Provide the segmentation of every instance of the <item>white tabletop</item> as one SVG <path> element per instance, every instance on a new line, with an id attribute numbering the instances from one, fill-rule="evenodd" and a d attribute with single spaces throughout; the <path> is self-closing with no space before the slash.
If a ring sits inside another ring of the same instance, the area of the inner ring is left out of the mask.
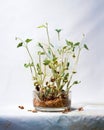
<path id="1" fill-rule="evenodd" d="M 0 110 L 0 130 L 104 130 L 104 105 L 93 105 L 89 104 L 91 105 L 84 105 L 84 110 L 82 111 L 77 110 L 79 109 L 72 110 L 72 111 L 67 113 L 57 112 L 40 112 L 32 113 L 34 112 L 29 112 L 28 109 L 32 109 L 26 107 L 22 110 L 18 108 L 18 106 L 5 107 L 1 107 Z"/>

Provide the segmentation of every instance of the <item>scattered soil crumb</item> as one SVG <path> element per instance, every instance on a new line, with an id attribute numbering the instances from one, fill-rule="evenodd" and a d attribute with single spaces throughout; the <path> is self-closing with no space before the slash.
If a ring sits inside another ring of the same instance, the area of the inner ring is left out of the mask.
<path id="1" fill-rule="evenodd" d="M 23 109 L 24 109 L 24 106 L 18 106 L 18 108 Z"/>
<path id="2" fill-rule="evenodd" d="M 81 108 L 78 108 L 78 111 L 84 111 L 83 107 L 79 107 Z"/>
<path id="3" fill-rule="evenodd" d="M 34 113 L 38 112 L 36 111 L 38 110 L 32 109 L 34 110 L 30 109 L 26 111 Z M 23 110 L 24 108 L 24 106 L 18 106 L 19 109 Z"/>

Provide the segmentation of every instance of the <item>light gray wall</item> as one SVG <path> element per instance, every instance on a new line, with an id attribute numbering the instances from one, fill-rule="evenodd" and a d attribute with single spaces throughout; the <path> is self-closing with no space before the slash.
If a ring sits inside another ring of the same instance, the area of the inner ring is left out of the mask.
<path id="1" fill-rule="evenodd" d="M 32 96 L 33 86 L 29 71 L 24 69 L 23 64 L 27 61 L 28 57 L 24 49 L 17 49 L 16 46 L 15 35 L 24 38 L 32 38 L 36 41 L 41 40 L 46 38 L 43 32 L 37 29 L 36 27 L 41 24 L 47 22 L 49 23 L 51 36 L 53 41 L 55 37 L 54 29 L 58 27 L 58 28 L 62 28 L 63 32 L 61 37 L 70 39 L 74 41 L 81 41 L 82 36 L 83 32 L 86 36 L 84 42 L 87 43 L 90 49 L 89 51 L 83 51 L 81 54 L 78 70 L 77 78 L 83 82 L 80 85 L 76 86 L 72 89 L 72 98 L 73 102 L 104 102 L 104 43 L 104 0 L 45 0 L 0 0 L 0 105 L 7 104 L 9 105 L 14 104 L 19 104 L 24 103 L 31 104 L 32 100 Z M 36 48 L 34 41 L 34 52 Z"/>

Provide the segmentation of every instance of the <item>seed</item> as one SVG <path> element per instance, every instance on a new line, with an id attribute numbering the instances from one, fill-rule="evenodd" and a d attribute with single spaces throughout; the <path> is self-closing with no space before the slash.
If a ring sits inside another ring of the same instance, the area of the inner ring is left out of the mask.
<path id="1" fill-rule="evenodd" d="M 47 80 L 46 85 L 48 85 L 48 81 Z"/>
<path id="2" fill-rule="evenodd" d="M 40 91 L 40 89 L 39 85 L 36 85 L 36 90 L 39 91 Z"/>
<path id="3" fill-rule="evenodd" d="M 55 78 L 51 78 L 51 82 L 54 82 L 55 80 Z"/>
<path id="4" fill-rule="evenodd" d="M 74 59 L 76 57 L 74 53 L 73 56 Z"/>
<path id="5" fill-rule="evenodd" d="M 74 74 L 78 72 L 74 71 L 72 73 Z"/>

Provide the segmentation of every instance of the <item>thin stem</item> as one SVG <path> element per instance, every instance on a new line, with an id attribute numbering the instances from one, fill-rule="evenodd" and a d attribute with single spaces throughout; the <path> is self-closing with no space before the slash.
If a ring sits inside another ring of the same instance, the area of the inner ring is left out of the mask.
<path id="1" fill-rule="evenodd" d="M 43 50 L 47 57 L 50 58 L 48 54 L 47 53 L 43 47 Z"/>
<path id="2" fill-rule="evenodd" d="M 74 68 L 76 68 L 76 67 L 78 63 L 79 58 L 81 50 L 80 46 L 78 52 L 78 53 L 75 64 Z"/>
<path id="3" fill-rule="evenodd" d="M 72 73 L 69 80 L 67 84 L 67 90 L 68 92 L 70 87 L 69 86 L 71 82 L 73 75 L 73 73 Z"/>
<path id="4" fill-rule="evenodd" d="M 68 92 L 69 90 L 72 86 L 69 87 L 70 84 L 74 73 L 72 72 L 75 70 L 78 63 L 79 58 L 81 49 L 79 46 L 79 49 L 77 57 L 73 68 L 71 74 L 70 78 L 67 84 L 67 88 Z"/>
<path id="5" fill-rule="evenodd" d="M 51 47 L 51 45 L 50 38 L 48 28 L 48 23 L 46 23 L 46 31 L 48 40 L 49 46 L 49 47 L 51 50 L 52 51 L 52 55 L 54 55 L 53 51 Z"/>
<path id="6" fill-rule="evenodd" d="M 48 28 L 48 24 L 45 25 L 47 25 L 46 28 L 47 35 L 49 46 L 50 44 L 50 40 Z"/>
<path id="7" fill-rule="evenodd" d="M 33 76 L 32 67 L 30 66 L 29 65 L 30 69 L 30 71 L 33 79 Z"/>
<path id="8" fill-rule="evenodd" d="M 46 75 L 46 66 L 44 64 L 44 74 L 42 83 L 43 85 Z"/>
<path id="9" fill-rule="evenodd" d="M 17 37 L 17 39 L 21 41 L 22 43 L 23 41 L 23 45 L 26 49 L 28 53 L 33 64 L 33 67 L 35 72 L 35 76 L 37 76 L 37 74 L 34 63 L 33 59 L 27 46 L 27 45 L 21 38 Z M 30 66 L 30 70 L 33 77 L 33 75 L 32 68 Z"/>
<path id="10" fill-rule="evenodd" d="M 60 32 L 58 32 L 58 39 L 60 42 Z"/>
<path id="11" fill-rule="evenodd" d="M 33 59 L 27 46 L 27 44 L 25 47 L 28 53 L 33 64 L 33 67 L 35 72 L 35 76 L 37 76 L 37 74 L 36 70 Z"/>
<path id="12" fill-rule="evenodd" d="M 39 60 L 40 70 L 42 73 L 41 62 L 41 55 L 39 53 Z M 42 83 L 42 74 L 40 75 L 41 81 Z"/>

